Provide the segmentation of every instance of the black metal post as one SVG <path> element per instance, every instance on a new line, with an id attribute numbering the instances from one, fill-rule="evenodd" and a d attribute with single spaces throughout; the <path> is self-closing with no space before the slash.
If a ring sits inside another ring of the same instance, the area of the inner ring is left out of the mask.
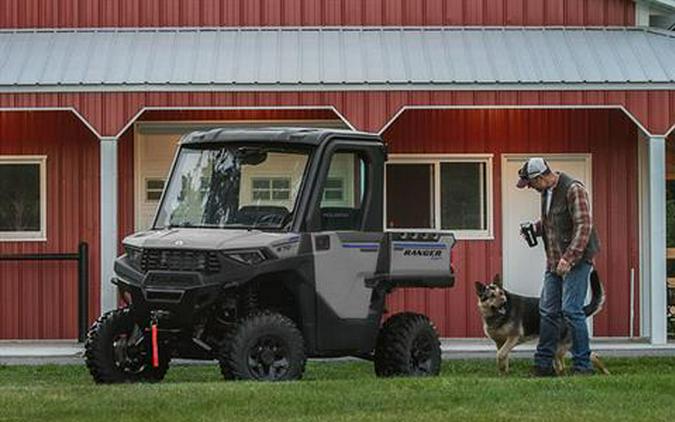
<path id="1" fill-rule="evenodd" d="M 78 246 L 78 330 L 78 341 L 82 343 L 85 339 L 88 327 L 89 294 L 88 277 L 88 244 L 85 242 L 81 242 Z"/>

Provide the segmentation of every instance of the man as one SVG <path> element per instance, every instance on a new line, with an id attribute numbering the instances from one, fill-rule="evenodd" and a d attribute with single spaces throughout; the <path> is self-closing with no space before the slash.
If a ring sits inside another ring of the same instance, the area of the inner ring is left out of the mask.
<path id="1" fill-rule="evenodd" d="M 546 269 L 540 302 L 540 314 L 541 320 L 539 341 L 535 355 L 533 373 L 538 376 L 554 376 L 553 360 L 561 322 L 561 314 L 571 331 L 573 343 L 571 350 L 573 358 L 572 374 L 593 374 L 593 368 L 591 364 L 589 339 L 583 307 L 593 263 L 593 257 L 599 250 L 599 242 L 596 231 L 593 227 L 588 193 L 582 183 L 561 172 L 552 172 L 544 158 L 535 157 L 527 160 L 519 171 L 518 188 L 530 187 L 541 193 L 541 219 L 535 223 L 535 234 L 543 238 L 547 258 Z"/>

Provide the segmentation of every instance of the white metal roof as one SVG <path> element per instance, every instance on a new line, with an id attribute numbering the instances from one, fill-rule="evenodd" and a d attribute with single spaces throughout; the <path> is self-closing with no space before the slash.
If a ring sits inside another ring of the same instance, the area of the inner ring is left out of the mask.
<path id="1" fill-rule="evenodd" d="M 647 28 L 525 28 L 446 27 L 404 28 L 381 27 L 323 28 L 213 28 L 0 30 L 0 91 L 123 91 L 276 90 L 529 89 L 675 89 L 675 34 Z"/>

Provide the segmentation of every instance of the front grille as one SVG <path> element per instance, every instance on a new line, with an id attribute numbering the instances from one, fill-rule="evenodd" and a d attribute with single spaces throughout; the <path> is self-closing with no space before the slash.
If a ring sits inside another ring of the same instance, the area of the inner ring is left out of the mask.
<path id="1" fill-rule="evenodd" d="M 143 248 L 141 264 L 142 270 L 145 272 L 156 270 L 181 271 L 193 271 L 210 274 L 219 272 L 221 268 L 217 252 L 193 250 L 144 249 Z"/>
<path id="2" fill-rule="evenodd" d="M 159 291 L 148 290 L 145 294 L 146 296 L 146 300 L 151 301 L 171 302 L 175 303 L 179 303 L 183 296 L 183 292 Z"/>
<path id="3" fill-rule="evenodd" d="M 196 274 L 186 273 L 172 273 L 154 272 L 147 275 L 144 280 L 144 287 L 180 288 L 187 288 L 201 285 L 200 277 Z"/>

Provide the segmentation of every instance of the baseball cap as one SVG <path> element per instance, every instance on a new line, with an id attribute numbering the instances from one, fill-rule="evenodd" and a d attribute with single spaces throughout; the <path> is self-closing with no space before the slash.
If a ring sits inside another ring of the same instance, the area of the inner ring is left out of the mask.
<path id="1" fill-rule="evenodd" d="M 529 185 L 530 181 L 531 180 L 546 173 L 550 171 L 550 169 L 548 165 L 544 159 L 540 157 L 532 157 L 527 160 L 524 165 L 520 168 L 518 172 L 519 178 L 517 185 L 518 188 L 523 188 Z"/>

